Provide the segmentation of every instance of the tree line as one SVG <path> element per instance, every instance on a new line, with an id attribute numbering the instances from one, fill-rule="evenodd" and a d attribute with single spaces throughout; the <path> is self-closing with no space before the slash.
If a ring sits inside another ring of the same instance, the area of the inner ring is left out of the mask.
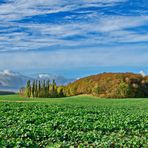
<path id="1" fill-rule="evenodd" d="M 25 88 L 21 89 L 20 94 L 26 97 L 32 98 L 36 98 L 38 97 L 43 98 L 47 97 L 48 98 L 53 97 L 51 98 L 71 96 L 85 94 L 92 95 L 104 98 L 133 98 L 148 97 L 148 76 L 143 76 L 139 74 L 129 73 L 102 73 L 104 74 L 100 74 L 82 78 L 65 86 L 57 86 L 55 81 L 54 79 L 51 83 L 49 80 L 45 81 L 40 81 L 36 80 L 32 81 L 28 81 Z"/>
<path id="2" fill-rule="evenodd" d="M 36 80 L 32 80 L 34 81 L 28 80 L 26 86 L 20 90 L 20 94 L 23 96 L 30 98 L 49 98 L 62 97 L 66 96 L 64 94 L 64 87 L 62 86 L 57 86 L 56 82 L 55 81 L 54 79 L 51 83 L 50 80 L 42 80 L 44 81 Z"/>

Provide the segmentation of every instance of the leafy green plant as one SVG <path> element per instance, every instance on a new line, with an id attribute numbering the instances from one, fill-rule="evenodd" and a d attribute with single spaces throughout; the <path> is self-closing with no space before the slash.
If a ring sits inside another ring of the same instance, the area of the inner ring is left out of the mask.
<path id="1" fill-rule="evenodd" d="M 148 126 L 147 128 L 148 111 L 147 102 L 143 100 L 105 100 L 87 97 L 74 97 L 70 99 L 63 98 L 61 100 L 57 98 L 52 100 L 58 100 L 59 102 L 53 101 L 55 102 L 28 102 L 0 102 L 0 147 L 43 147 L 80 147 L 78 148 L 87 147 L 133 147 L 138 148 L 147 146 L 147 134 Z"/>

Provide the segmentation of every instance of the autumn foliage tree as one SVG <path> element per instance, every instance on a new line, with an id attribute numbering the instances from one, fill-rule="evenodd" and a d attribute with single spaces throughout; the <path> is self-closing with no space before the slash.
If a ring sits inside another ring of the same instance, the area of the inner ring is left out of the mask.
<path id="1" fill-rule="evenodd" d="M 65 91 L 67 96 L 71 96 L 83 94 L 87 94 L 105 98 L 128 98 L 143 97 L 148 97 L 148 76 L 145 76 L 145 77 L 139 74 L 129 73 L 104 73 L 100 74 L 82 78 L 72 83 L 67 85 L 65 89 L 67 91 Z"/>

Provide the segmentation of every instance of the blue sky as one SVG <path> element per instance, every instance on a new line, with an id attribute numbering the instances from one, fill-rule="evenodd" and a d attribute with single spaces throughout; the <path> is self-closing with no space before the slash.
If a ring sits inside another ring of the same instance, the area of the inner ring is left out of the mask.
<path id="1" fill-rule="evenodd" d="M 71 77 L 81 77 L 87 75 L 103 72 L 124 72 L 129 71 L 137 73 L 142 70 L 148 74 L 148 0 L 71 0 L 0 0 L 0 70 L 9 69 L 29 75 L 35 73 L 50 73 L 64 75 Z"/>

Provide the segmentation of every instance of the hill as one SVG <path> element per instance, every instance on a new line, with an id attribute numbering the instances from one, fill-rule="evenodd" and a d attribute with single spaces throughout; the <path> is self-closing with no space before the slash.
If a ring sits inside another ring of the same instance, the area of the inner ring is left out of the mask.
<path id="1" fill-rule="evenodd" d="M 136 97 L 148 97 L 148 76 L 145 76 L 145 77 L 140 74 L 128 73 L 104 73 L 96 75 L 95 75 L 82 78 L 66 86 L 66 95 L 69 96 L 84 94 L 88 94 L 101 97 L 114 98 L 126 98 L 131 97 L 129 98 Z"/>

